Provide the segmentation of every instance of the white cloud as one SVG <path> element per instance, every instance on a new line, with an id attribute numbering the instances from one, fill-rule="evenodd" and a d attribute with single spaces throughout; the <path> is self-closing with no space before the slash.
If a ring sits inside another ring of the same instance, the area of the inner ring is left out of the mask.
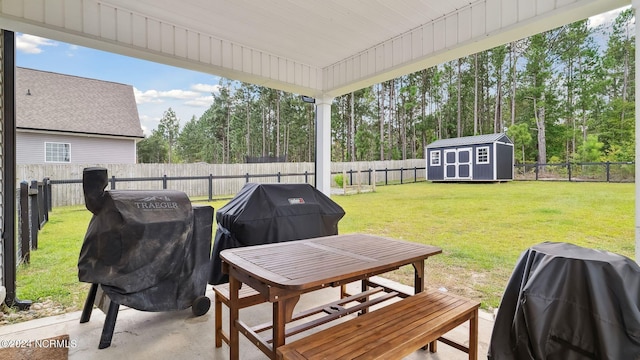
<path id="1" fill-rule="evenodd" d="M 142 91 L 134 87 L 134 93 L 136 100 L 137 104 L 150 103 L 162 103 L 169 99 L 180 100 L 184 100 L 191 101 L 200 97 L 201 97 L 202 93 L 198 92 L 187 90 L 176 89 L 165 91 L 152 90 Z"/>
<path id="2" fill-rule="evenodd" d="M 39 54 L 44 51 L 41 47 L 48 46 L 56 46 L 59 44 L 57 42 L 43 38 L 31 35 L 25 34 L 21 34 L 16 37 L 16 50 L 29 54 Z"/>
<path id="3" fill-rule="evenodd" d="M 200 84 L 195 84 L 191 86 L 191 89 L 195 91 L 201 92 L 214 93 L 219 93 L 221 87 L 220 85 L 216 85 L 202 84 L 198 83 Z"/>
<path id="4" fill-rule="evenodd" d="M 589 18 L 589 27 L 595 28 L 603 24 L 606 24 L 611 22 L 623 11 L 630 7 L 630 5 L 624 7 L 609 11 Z"/>
<path id="5" fill-rule="evenodd" d="M 210 107 L 213 102 L 213 96 L 202 96 L 204 97 L 199 97 L 185 102 L 185 105 L 196 107 Z"/>

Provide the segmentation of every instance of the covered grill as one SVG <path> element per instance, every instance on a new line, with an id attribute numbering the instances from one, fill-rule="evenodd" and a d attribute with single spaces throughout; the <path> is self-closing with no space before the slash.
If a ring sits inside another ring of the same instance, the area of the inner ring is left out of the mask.
<path id="1" fill-rule="evenodd" d="M 515 359 L 558 359 L 567 360 L 590 359 L 638 359 L 640 352 L 640 267 L 630 259 L 613 253 L 584 248 L 566 243 L 543 243 L 530 248 L 522 254 L 508 284 L 496 318 L 490 344 L 488 358 L 492 360 Z"/>
<path id="2" fill-rule="evenodd" d="M 193 207 L 187 195 L 182 192 L 165 190 L 153 191 L 115 190 L 105 191 L 107 183 L 107 170 L 102 168 L 86 168 L 83 174 L 83 185 L 86 207 L 94 214 L 88 227 L 78 261 L 78 275 L 80 281 L 91 283 L 92 287 L 86 302 L 81 321 L 85 322 L 89 320 L 98 285 L 111 303 L 107 312 L 100 348 L 109 346 L 119 304 L 145 311 L 160 311 L 181 310 L 192 306 L 194 315 L 202 315 L 208 311 L 211 301 L 204 295 L 208 276 L 211 241 L 213 210 L 210 206 Z"/>
<path id="3" fill-rule="evenodd" d="M 221 271 L 221 261 L 219 255 L 222 250 L 239 247 L 303 239 L 338 234 L 338 221 L 345 215 L 344 210 L 337 204 L 324 194 L 308 184 L 267 184 L 247 183 L 230 202 L 216 212 L 216 219 L 218 223 L 211 260 L 211 273 L 209 281 L 212 285 L 228 282 L 228 276 Z"/>

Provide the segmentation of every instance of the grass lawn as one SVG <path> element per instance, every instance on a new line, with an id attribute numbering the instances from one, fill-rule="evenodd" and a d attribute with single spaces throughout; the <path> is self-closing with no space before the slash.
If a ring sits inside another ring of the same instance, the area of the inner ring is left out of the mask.
<path id="1" fill-rule="evenodd" d="M 446 288 L 450 291 L 481 300 L 484 308 L 491 309 L 497 307 L 511 272 L 521 253 L 532 245 L 546 241 L 569 242 L 582 246 L 610 251 L 633 258 L 635 250 L 634 229 L 634 184 L 546 182 L 527 182 L 523 181 L 498 184 L 448 184 L 420 183 L 377 187 L 375 193 L 333 197 L 347 212 L 339 224 L 340 233 L 363 232 L 439 246 L 444 253 L 427 260 L 427 286 Z M 71 311 L 81 309 L 88 290 L 88 284 L 80 283 L 77 278 L 77 259 L 90 216 L 83 206 L 55 208 L 39 236 L 39 248 L 31 253 L 31 265 L 18 267 L 17 297 L 38 302 L 50 299 Z M 413 284 L 413 268 L 405 267 L 390 275 L 393 279 L 408 284 Z M 218 211 L 227 201 L 215 201 L 210 204 Z"/>

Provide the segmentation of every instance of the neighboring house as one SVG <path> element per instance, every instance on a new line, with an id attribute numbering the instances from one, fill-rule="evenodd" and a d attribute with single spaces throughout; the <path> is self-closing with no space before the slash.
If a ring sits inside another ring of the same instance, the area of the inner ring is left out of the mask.
<path id="1" fill-rule="evenodd" d="M 500 181 L 513 180 L 514 154 L 514 147 L 512 142 L 506 134 L 501 133 L 438 140 L 428 145 L 426 149 L 427 180 L 434 181 Z"/>
<path id="2" fill-rule="evenodd" d="M 132 86 L 123 84 L 49 72 L 24 68 L 16 68 L 16 150 L 17 164 L 73 163 L 78 164 L 128 164 L 137 163 L 136 142 L 144 138 L 141 127 L 136 103 Z"/>

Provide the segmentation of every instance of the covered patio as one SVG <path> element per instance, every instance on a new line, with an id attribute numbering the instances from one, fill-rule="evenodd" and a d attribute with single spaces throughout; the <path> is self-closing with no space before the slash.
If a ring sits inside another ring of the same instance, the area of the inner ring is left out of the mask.
<path id="1" fill-rule="evenodd" d="M 68 334 L 71 341 L 69 351 L 69 360 L 93 359 L 102 360 L 135 358 L 144 359 L 229 359 L 229 348 L 226 344 L 219 348 L 214 348 L 214 314 L 213 310 L 200 317 L 194 317 L 190 309 L 173 312 L 144 312 L 131 309 L 121 309 L 112 344 L 108 349 L 99 350 L 98 345 L 105 316 L 101 311 L 95 311 L 89 323 L 79 324 L 81 312 L 76 312 L 0 327 L 0 339 L 8 341 L 42 339 L 59 335 Z M 442 343 L 435 354 L 419 349 L 406 359 L 441 360 L 462 360 L 468 358 L 467 354 Z M 493 315 L 481 311 L 479 318 L 479 359 L 486 358 L 493 324 Z M 241 317 L 250 324 L 259 324 L 270 320 L 271 308 L 268 302 L 241 310 Z M 335 300 L 339 293 L 339 289 L 326 289 L 302 297 L 298 306 L 305 308 L 309 308 Z M 266 355 L 244 337 L 240 337 L 240 360 L 258 360 L 267 359 Z M 462 342 L 468 340 L 468 326 L 464 325 L 453 330 L 447 337 Z M 228 313 L 225 308 L 223 315 L 223 324 L 227 327 Z M 209 286 L 206 296 L 213 297 L 213 292 Z"/>
<path id="2" fill-rule="evenodd" d="M 382 2 L 332 0 L 323 2 L 278 0 L 270 1 L 227 1 L 187 0 L 179 2 L 143 0 L 133 2 L 125 0 L 2 0 L 0 4 L 0 82 L 2 137 L 1 193 L 2 209 L 1 286 L 16 280 L 7 267 L 15 253 L 15 202 L 5 200 L 15 198 L 15 31 L 216 75 L 311 97 L 316 105 L 316 186 L 330 196 L 331 104 L 335 97 L 381 82 L 627 5 L 629 0 L 418 0 Z M 116 333 L 113 346 L 107 350 L 97 351 L 97 342 L 102 324 L 100 311 L 89 324 L 78 324 L 79 313 L 2 327 L 0 334 L 3 339 L 9 335 L 28 340 L 66 333 L 76 337 L 79 346 L 70 350 L 70 358 L 107 358 L 135 356 L 141 358 L 171 358 L 179 356 L 190 358 L 228 358 L 228 348 L 213 348 L 213 313 L 194 319 L 190 312 L 152 313 L 125 311 L 118 324 L 132 333 Z M 485 356 L 492 325 L 491 316 L 485 315 L 480 324 L 480 355 Z M 640 258 L 640 181 L 636 176 L 636 258 Z M 466 358 L 463 354 L 443 346 L 437 354 L 421 355 L 415 358 L 446 359 Z M 244 310 L 247 317 L 259 318 L 271 315 L 267 304 Z M 242 359 L 264 358 L 257 349 L 241 342 Z M 640 114 L 636 112 L 636 138 L 640 138 Z M 9 291 L 6 298 L 13 300 L 16 294 Z M 640 7 L 640 0 L 633 0 L 634 9 Z M 640 158 L 640 146 L 636 145 L 636 158 Z M 636 173 L 640 173 L 640 167 L 636 161 Z M 636 79 L 640 77 L 637 64 Z"/>

